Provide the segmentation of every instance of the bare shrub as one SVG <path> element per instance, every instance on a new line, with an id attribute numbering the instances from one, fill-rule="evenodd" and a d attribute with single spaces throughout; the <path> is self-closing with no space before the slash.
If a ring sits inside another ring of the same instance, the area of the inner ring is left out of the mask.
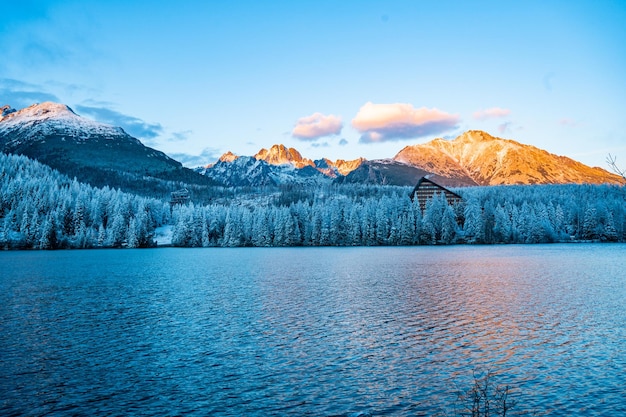
<path id="1" fill-rule="evenodd" d="M 508 385 L 496 385 L 494 381 L 494 375 L 490 370 L 480 377 L 474 370 L 472 386 L 468 389 L 458 393 L 458 401 L 460 408 L 456 414 L 463 417 L 483 417 L 500 416 L 504 417 L 510 415 L 510 410 L 517 406 L 517 401 L 512 396 L 512 387 Z"/>

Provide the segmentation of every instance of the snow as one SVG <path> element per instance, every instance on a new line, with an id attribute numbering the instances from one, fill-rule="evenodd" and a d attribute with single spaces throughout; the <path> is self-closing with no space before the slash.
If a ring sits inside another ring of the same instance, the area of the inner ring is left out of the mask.
<path id="1" fill-rule="evenodd" d="M 0 135 L 12 133 L 19 131 L 28 133 L 21 139 L 34 139 L 41 135 L 47 135 L 55 133 L 61 133 L 68 136 L 86 139 L 92 135 L 115 136 L 126 134 L 123 129 L 87 119 L 78 115 L 70 108 L 63 104 L 47 102 L 33 105 L 15 112 L 9 113 L 0 118 Z"/>
<path id="2" fill-rule="evenodd" d="M 165 225 L 155 229 L 155 240 L 158 246 L 164 246 L 173 244 L 172 243 L 173 227 L 172 225 Z"/>

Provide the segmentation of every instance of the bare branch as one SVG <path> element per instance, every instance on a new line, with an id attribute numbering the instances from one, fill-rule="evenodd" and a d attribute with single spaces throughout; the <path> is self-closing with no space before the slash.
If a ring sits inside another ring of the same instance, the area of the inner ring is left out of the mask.
<path id="1" fill-rule="evenodd" d="M 626 180 L 626 170 L 622 169 L 619 168 L 616 162 L 617 158 L 616 156 L 611 156 L 613 155 L 609 154 L 606 159 L 607 164 L 608 164 L 612 171 L 619 175 Z"/>

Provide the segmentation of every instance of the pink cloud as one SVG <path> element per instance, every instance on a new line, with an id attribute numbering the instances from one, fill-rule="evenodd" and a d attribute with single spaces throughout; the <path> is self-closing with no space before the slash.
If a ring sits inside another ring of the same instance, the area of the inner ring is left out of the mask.
<path id="1" fill-rule="evenodd" d="M 442 133 L 456 128 L 460 120 L 458 116 L 450 114 L 434 108 L 430 109 L 425 107 L 415 108 L 410 104 L 406 103 L 378 104 L 368 102 L 362 106 L 352 122 L 352 126 L 362 134 L 360 143 L 372 143 L 422 137 Z"/>
<path id="2" fill-rule="evenodd" d="M 341 132 L 343 125 L 340 117 L 332 115 L 324 115 L 318 112 L 317 112 L 312 115 L 300 118 L 297 122 L 292 132 L 292 136 L 299 139 L 314 141 L 321 137 L 332 135 L 336 135 Z"/>
<path id="3" fill-rule="evenodd" d="M 479 120 L 483 120 L 493 118 L 498 118 L 507 116 L 510 114 L 510 110 L 496 107 L 486 109 L 477 111 L 473 113 L 473 118 Z"/>

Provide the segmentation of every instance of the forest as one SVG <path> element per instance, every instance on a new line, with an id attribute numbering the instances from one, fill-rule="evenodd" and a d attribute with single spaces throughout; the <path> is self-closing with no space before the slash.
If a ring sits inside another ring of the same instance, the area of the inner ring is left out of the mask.
<path id="1" fill-rule="evenodd" d="M 626 187 L 613 185 L 542 185 L 472 187 L 453 189 L 465 200 L 451 207 L 442 195 L 435 195 L 423 209 L 409 198 L 411 187 L 401 187 L 346 184 L 340 185 L 267 187 L 262 189 L 221 189 L 205 204 L 172 205 L 163 199 L 132 195 L 109 187 L 97 188 L 66 177 L 46 166 L 22 156 L 0 154 L 0 249 L 136 248 L 155 247 L 155 229 L 171 225 L 173 246 L 188 247 L 350 246 L 543 243 L 584 241 L 626 242 Z"/>

